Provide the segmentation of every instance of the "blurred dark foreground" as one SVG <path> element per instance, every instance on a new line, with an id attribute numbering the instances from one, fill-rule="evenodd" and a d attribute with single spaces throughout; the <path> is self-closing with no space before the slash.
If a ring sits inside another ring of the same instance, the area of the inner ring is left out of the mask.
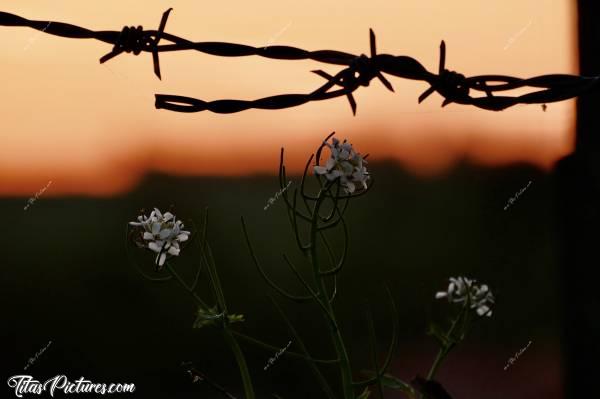
<path id="1" fill-rule="evenodd" d="M 150 398 L 223 398 L 205 384 L 194 383 L 179 365 L 188 360 L 237 397 L 242 399 L 241 385 L 233 357 L 216 329 L 192 330 L 195 309 L 192 301 L 174 282 L 160 283 L 146 281 L 137 273 L 126 254 L 125 226 L 137 217 L 141 208 L 166 210 L 172 205 L 177 217 L 200 225 L 203 208 L 210 207 L 209 237 L 231 312 L 244 313 L 246 320 L 238 329 L 284 349 L 292 338 L 268 299 L 269 291 L 254 268 L 243 239 L 239 216 L 245 216 L 258 255 L 272 277 L 297 294 L 302 291 L 281 261 L 281 252 L 297 255 L 281 199 L 264 211 L 267 202 L 278 190 L 276 176 L 259 176 L 244 178 L 186 178 L 150 175 L 131 194 L 113 199 L 57 198 L 44 194 L 26 210 L 27 198 L 0 199 L 0 210 L 5 219 L 0 243 L 4 261 L 2 284 L 2 361 L 4 382 L 12 375 L 29 374 L 41 382 L 63 373 L 72 381 L 82 376 L 96 383 L 136 383 L 136 393 L 110 396 Z M 489 169 L 464 164 L 443 176 L 425 179 L 414 177 L 390 162 L 370 165 L 377 182 L 369 194 L 353 202 L 347 216 L 351 236 L 350 259 L 340 279 L 336 309 L 358 378 L 371 365 L 364 311 L 367 302 L 373 306 L 381 359 L 390 339 L 391 321 L 383 287 L 387 283 L 396 299 L 401 325 L 400 342 L 391 371 L 409 380 L 418 374 L 425 376 L 437 351 L 434 340 L 424 335 L 429 319 L 444 321 L 450 306 L 433 298 L 436 291 L 446 289 L 448 276 L 468 275 L 489 284 L 498 301 L 492 318 L 480 321 L 464 345 L 451 354 L 436 376 L 456 399 L 486 399 L 563 398 L 560 341 L 561 287 L 558 275 L 553 195 L 554 183 L 550 175 L 526 165 Z M 286 398 L 323 398 L 304 362 L 280 357 L 265 372 L 264 368 L 274 353 L 242 343 L 260 399 L 276 393 Z M 332 356 L 324 324 L 316 308 L 299 306 L 278 298 L 316 356 Z M 173 263 L 177 269 L 191 271 L 198 259 L 198 248 L 190 245 Z M 152 254 L 133 248 L 134 259 L 147 264 L 146 270 L 152 272 Z M 14 391 L 5 382 L 3 397 L 14 398 Z M 509 359 L 527 345 L 527 349 L 506 369 Z M 29 367 L 29 359 L 47 347 Z M 332 381 L 338 376 L 323 368 Z M 300 183 L 294 176 L 290 191 Z M 402 397 L 390 390 L 389 398 Z M 522 191 L 512 204 L 508 201 Z"/>

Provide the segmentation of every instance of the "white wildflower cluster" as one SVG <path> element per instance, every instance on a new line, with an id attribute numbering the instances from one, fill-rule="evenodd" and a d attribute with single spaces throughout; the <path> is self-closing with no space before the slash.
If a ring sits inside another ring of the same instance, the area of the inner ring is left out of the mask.
<path id="1" fill-rule="evenodd" d="M 367 181 L 370 177 L 365 166 L 367 162 L 362 155 L 354 150 L 352 145 L 345 140 L 341 142 L 334 137 L 331 144 L 325 143 L 331 152 L 330 158 L 326 161 L 325 166 L 314 166 L 314 172 L 318 175 L 324 175 L 330 182 L 338 178 L 345 191 L 350 194 L 356 191 L 356 184 L 360 184 L 364 190 L 367 188 Z"/>
<path id="2" fill-rule="evenodd" d="M 435 296 L 436 299 L 447 298 L 449 302 L 456 303 L 464 303 L 469 300 L 471 310 L 474 309 L 479 316 L 491 316 L 492 312 L 491 307 L 494 303 L 494 297 L 487 285 L 483 284 L 481 285 L 477 284 L 476 280 L 463 277 L 456 278 L 449 278 L 450 282 L 447 291 L 438 292 Z"/>
<path id="3" fill-rule="evenodd" d="M 130 222 L 129 224 L 143 229 L 142 236 L 144 246 L 151 250 L 157 254 L 155 262 L 160 269 L 163 266 L 168 256 L 178 256 L 180 252 L 180 243 L 188 240 L 190 232 L 183 230 L 184 224 L 179 220 L 177 220 L 173 214 L 169 212 L 162 213 L 155 207 L 149 217 L 144 215 L 138 216 L 138 222 Z"/>

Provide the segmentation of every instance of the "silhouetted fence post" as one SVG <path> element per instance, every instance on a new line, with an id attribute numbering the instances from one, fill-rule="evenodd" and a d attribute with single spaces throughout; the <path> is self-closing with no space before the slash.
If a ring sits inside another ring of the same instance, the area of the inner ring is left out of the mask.
<path id="1" fill-rule="evenodd" d="M 600 93 L 593 92 L 580 96 L 577 103 L 577 131 L 575 152 L 559 161 L 556 169 L 560 236 L 562 242 L 561 255 L 561 276 L 563 280 L 564 362 L 566 377 L 566 398 L 588 397 L 598 391 L 596 371 L 600 370 L 600 291 L 596 278 L 600 264 Z M 600 72 L 600 23 L 599 4 L 593 0 L 579 0 L 579 29 L 580 75 L 591 76 Z"/>

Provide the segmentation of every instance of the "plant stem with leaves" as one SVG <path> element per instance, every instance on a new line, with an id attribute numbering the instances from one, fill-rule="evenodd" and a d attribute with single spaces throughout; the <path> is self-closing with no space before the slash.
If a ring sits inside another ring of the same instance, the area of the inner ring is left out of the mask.
<path id="1" fill-rule="evenodd" d="M 230 348 L 238 365 L 244 389 L 246 399 L 255 399 L 255 395 L 251 378 L 245 357 L 230 327 L 230 318 L 227 309 L 220 281 L 218 277 L 211 250 L 207 241 L 200 243 L 201 247 L 201 258 L 200 267 L 205 266 L 210 281 L 210 285 L 217 303 L 218 314 L 213 317 L 214 320 L 220 320 L 225 340 L 227 344 Z M 200 307 L 209 313 L 210 309 L 194 290 L 196 285 L 189 286 L 167 261 L 165 267 L 172 277 L 174 277 L 184 290 L 189 293 Z M 205 214 L 205 226 L 207 222 L 207 214 Z"/>

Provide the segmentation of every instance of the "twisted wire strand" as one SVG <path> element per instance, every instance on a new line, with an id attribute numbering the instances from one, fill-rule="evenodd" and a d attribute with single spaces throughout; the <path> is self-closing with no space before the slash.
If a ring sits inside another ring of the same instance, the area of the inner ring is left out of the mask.
<path id="1" fill-rule="evenodd" d="M 94 31 L 63 22 L 29 20 L 10 13 L 0 12 L 0 26 L 12 26 L 29 27 L 48 34 L 69 38 L 94 39 L 113 45 L 113 49 L 99 60 L 103 63 L 123 53 L 132 53 L 136 56 L 146 51 L 152 54 L 154 72 L 160 80 L 159 52 L 192 50 L 215 56 L 232 57 L 258 56 L 282 60 L 314 60 L 322 63 L 345 66 L 343 70 L 333 76 L 321 70 L 312 71 L 328 81 L 312 92 L 303 94 L 281 94 L 253 100 L 228 99 L 209 101 L 184 96 L 165 94 L 155 94 L 155 108 L 179 112 L 194 112 L 209 111 L 222 114 L 235 113 L 250 109 L 264 109 L 271 110 L 295 107 L 314 101 L 320 101 L 345 96 L 355 115 L 357 106 L 352 93 L 362 86 L 368 86 L 375 77 L 390 91 L 395 91 L 384 74 L 428 83 L 430 87 L 419 97 L 419 103 L 435 92 L 444 98 L 442 107 L 452 103 L 474 106 L 485 110 L 500 111 L 518 104 L 543 104 L 566 100 L 597 89 L 600 76 L 588 77 L 564 74 L 550 74 L 525 79 L 502 75 L 484 75 L 468 77 L 446 68 L 446 46 L 443 40 L 440 46 L 440 60 L 437 74 L 430 72 L 420 63 L 412 57 L 376 53 L 375 33 L 370 29 L 370 56 L 353 54 L 332 50 L 309 51 L 295 47 L 278 45 L 261 47 L 222 42 L 193 42 L 164 31 L 171 9 L 164 11 L 158 30 L 144 30 L 142 26 L 126 26 L 120 31 Z M 528 87 L 542 89 L 517 96 L 499 95 L 494 93 Z M 471 91 L 484 94 L 476 97 L 471 96 Z M 171 44 L 159 44 L 164 40 Z"/>

